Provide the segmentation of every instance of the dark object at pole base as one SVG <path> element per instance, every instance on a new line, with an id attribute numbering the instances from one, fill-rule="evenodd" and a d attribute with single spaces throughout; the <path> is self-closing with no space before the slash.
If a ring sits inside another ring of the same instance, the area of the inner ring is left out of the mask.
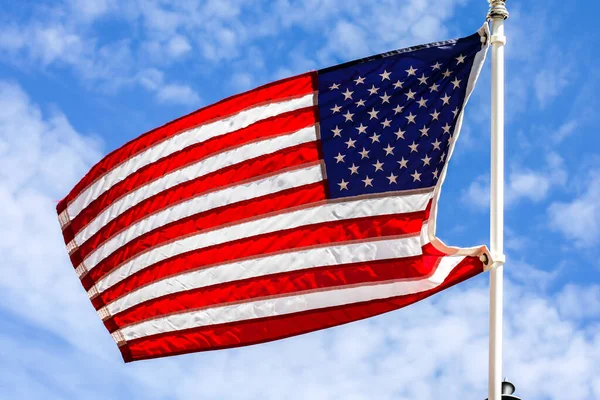
<path id="1" fill-rule="evenodd" d="M 502 395 L 502 400 L 522 400 L 518 397 L 513 395 L 513 394 L 515 390 L 515 386 L 510 382 L 505 380 L 502 383 L 501 391 Z"/>

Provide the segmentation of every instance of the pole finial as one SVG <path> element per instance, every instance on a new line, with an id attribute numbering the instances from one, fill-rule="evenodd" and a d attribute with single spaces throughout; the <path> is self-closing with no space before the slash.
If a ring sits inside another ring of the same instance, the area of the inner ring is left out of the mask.
<path id="1" fill-rule="evenodd" d="M 506 0 L 488 0 L 490 7 L 488 12 L 487 19 L 490 20 L 496 18 L 503 18 L 504 20 L 508 19 L 509 15 L 506 6 Z"/>

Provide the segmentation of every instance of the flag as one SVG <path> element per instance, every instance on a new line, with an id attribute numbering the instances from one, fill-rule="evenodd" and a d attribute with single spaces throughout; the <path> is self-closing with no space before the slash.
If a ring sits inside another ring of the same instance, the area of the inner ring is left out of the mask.
<path id="1" fill-rule="evenodd" d="M 440 190 L 459 131 L 465 105 L 484 62 L 489 36 L 486 26 L 469 37 L 394 51 L 277 81 L 208 106 L 146 133 L 107 155 L 95 165 L 56 207 L 70 260 L 92 303 L 127 361 L 262 343 L 367 318 L 414 303 L 483 271 L 481 256 L 488 251 L 485 247 L 462 249 L 447 246 L 435 237 L 435 219 Z"/>

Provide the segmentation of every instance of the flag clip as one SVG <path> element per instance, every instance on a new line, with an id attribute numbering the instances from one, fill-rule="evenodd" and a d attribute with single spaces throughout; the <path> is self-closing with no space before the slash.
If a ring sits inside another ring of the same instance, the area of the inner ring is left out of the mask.
<path id="1" fill-rule="evenodd" d="M 505 45 L 506 43 L 506 36 L 502 35 L 494 34 L 492 35 L 491 36 L 490 42 L 491 44 L 498 43 Z"/>
<path id="2" fill-rule="evenodd" d="M 488 271 L 494 267 L 501 266 L 499 265 L 504 265 L 506 259 L 505 255 L 491 255 L 487 250 L 479 256 L 480 261 L 484 264 L 484 271 Z"/>

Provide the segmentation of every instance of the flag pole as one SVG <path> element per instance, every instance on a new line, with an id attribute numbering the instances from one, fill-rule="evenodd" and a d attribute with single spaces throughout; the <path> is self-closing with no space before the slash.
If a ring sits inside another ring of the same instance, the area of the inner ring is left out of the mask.
<path id="1" fill-rule="evenodd" d="M 503 213 L 504 205 L 504 47 L 506 40 L 504 33 L 504 22 L 509 15 L 505 5 L 505 0 L 488 0 L 490 6 L 487 18 L 491 23 L 492 68 L 491 109 L 491 158 L 490 209 L 490 249 L 494 262 L 490 271 L 490 316 L 489 351 L 489 377 L 488 400 L 501 400 L 502 366 L 503 267 L 504 263 L 503 234 L 504 217 Z"/>

